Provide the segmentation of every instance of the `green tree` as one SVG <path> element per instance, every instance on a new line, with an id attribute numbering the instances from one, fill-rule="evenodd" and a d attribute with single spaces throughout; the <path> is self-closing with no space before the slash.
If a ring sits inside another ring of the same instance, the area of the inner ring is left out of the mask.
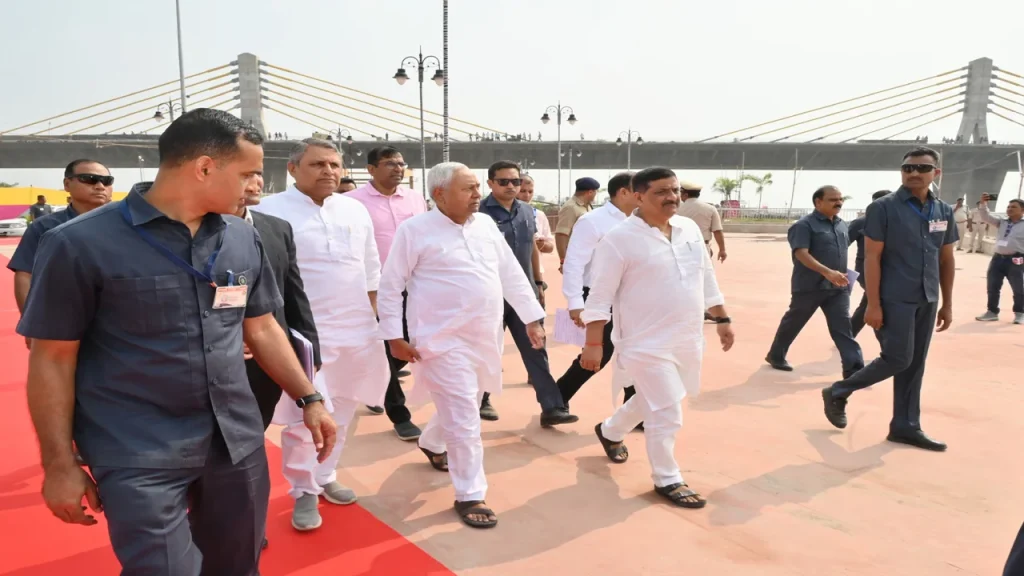
<path id="1" fill-rule="evenodd" d="M 0 188 L 11 188 L 18 187 L 19 184 L 17 182 L 13 183 L 4 182 L 0 182 Z"/>
<path id="2" fill-rule="evenodd" d="M 723 194 L 725 201 L 729 201 L 734 191 L 738 189 L 741 183 L 739 179 L 724 177 L 720 177 L 713 183 L 713 191 Z"/>
<path id="3" fill-rule="evenodd" d="M 762 195 L 764 190 L 773 184 L 772 175 L 771 173 L 767 173 L 762 176 L 745 175 L 744 180 L 754 183 L 756 187 L 756 193 L 758 197 L 758 208 L 762 207 Z"/>

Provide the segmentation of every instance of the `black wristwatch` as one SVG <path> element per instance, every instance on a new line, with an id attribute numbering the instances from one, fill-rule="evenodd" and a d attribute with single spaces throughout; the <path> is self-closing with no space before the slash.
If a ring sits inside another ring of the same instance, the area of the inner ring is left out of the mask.
<path id="1" fill-rule="evenodd" d="M 545 281 L 541 280 L 535 280 L 535 284 L 539 287 L 544 291 L 548 290 L 548 286 Z"/>
<path id="2" fill-rule="evenodd" d="M 298 399 L 295 402 L 299 408 L 303 408 L 307 405 L 317 402 L 322 402 L 323 398 L 322 394 L 318 393 L 313 393 L 315 394 L 308 395 Z"/>
<path id="3" fill-rule="evenodd" d="M 716 323 L 723 324 L 730 324 L 731 322 L 731 318 L 727 317 L 720 317 L 716 318 Z"/>

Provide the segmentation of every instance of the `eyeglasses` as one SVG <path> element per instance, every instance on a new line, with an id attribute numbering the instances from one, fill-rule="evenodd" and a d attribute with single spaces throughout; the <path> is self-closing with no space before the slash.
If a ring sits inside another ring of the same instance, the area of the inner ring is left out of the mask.
<path id="1" fill-rule="evenodd" d="M 76 174 L 70 177 L 86 185 L 94 186 L 99 183 L 106 187 L 112 186 L 115 177 L 107 175 L 85 174 Z"/>
<path id="2" fill-rule="evenodd" d="M 494 180 L 499 186 L 505 187 L 510 184 L 513 186 L 520 186 L 523 180 L 520 178 L 498 178 Z"/>
<path id="3" fill-rule="evenodd" d="M 932 172 L 936 167 L 930 164 L 903 164 L 901 167 L 902 172 L 906 174 L 910 174 L 915 172 L 923 174 Z"/>

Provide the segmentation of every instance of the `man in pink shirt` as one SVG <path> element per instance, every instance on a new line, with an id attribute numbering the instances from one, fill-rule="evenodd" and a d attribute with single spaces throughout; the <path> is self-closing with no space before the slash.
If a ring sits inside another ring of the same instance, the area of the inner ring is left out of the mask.
<path id="1" fill-rule="evenodd" d="M 367 169 L 372 179 L 368 183 L 344 195 L 362 203 L 368 211 L 373 222 L 374 232 L 382 269 L 390 251 L 397 227 L 404 221 L 427 210 L 424 198 L 415 191 L 401 186 L 405 173 L 406 165 L 400 152 L 392 147 L 385 146 L 372 149 L 367 156 Z M 391 367 L 391 375 L 384 401 L 384 407 L 368 407 L 374 414 L 386 412 L 401 440 L 410 441 L 418 439 L 422 431 L 411 422 L 411 413 L 405 405 L 405 396 L 399 380 L 400 372 L 407 363 L 394 358 L 388 346 L 387 352 Z M 408 329 L 403 315 L 403 329 L 408 340 Z M 406 303 L 403 298 L 403 312 Z"/>

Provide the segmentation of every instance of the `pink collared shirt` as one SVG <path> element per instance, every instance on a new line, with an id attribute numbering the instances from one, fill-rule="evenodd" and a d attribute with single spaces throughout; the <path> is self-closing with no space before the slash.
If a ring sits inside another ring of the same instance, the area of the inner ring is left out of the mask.
<path id="1" fill-rule="evenodd" d="M 395 234 L 399 225 L 407 219 L 427 211 L 427 207 L 423 198 L 420 194 L 412 190 L 399 186 L 395 193 L 389 196 L 383 195 L 373 187 L 372 182 L 368 182 L 362 186 L 344 195 L 362 203 L 369 213 L 373 223 L 375 239 L 382 268 L 389 254 Z"/>

